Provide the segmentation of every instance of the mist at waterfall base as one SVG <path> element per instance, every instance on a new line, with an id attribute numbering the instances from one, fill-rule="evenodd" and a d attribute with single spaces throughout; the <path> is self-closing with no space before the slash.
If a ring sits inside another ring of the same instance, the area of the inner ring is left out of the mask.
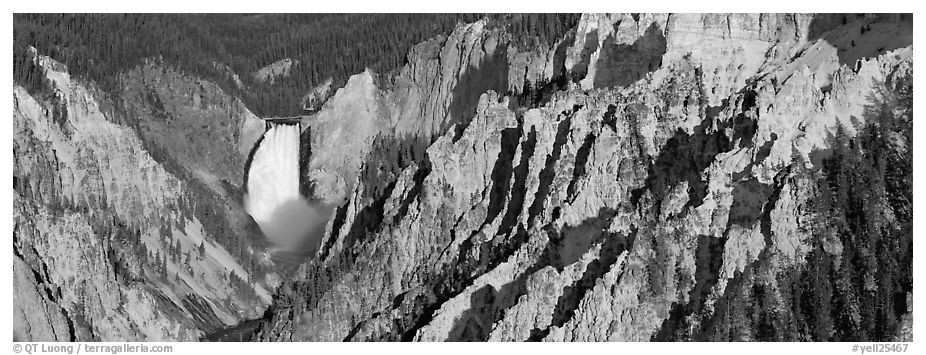
<path id="1" fill-rule="evenodd" d="M 328 209 L 321 206 L 315 206 L 300 194 L 299 184 L 300 130 L 299 125 L 285 124 L 272 124 L 271 128 L 267 131 L 253 155 L 248 173 L 247 186 L 247 193 L 244 197 L 244 208 L 258 225 L 265 236 L 279 251 L 314 254 L 320 243 L 324 224 L 327 220 Z"/>

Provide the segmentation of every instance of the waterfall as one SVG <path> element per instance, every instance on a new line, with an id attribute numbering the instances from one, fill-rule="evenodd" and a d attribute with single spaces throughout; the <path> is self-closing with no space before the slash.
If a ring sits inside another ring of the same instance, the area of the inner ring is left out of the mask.
<path id="1" fill-rule="evenodd" d="M 247 193 L 245 197 L 245 209 L 257 223 L 266 237 L 279 246 L 288 249 L 299 248 L 301 241 L 307 237 L 312 227 L 318 223 L 317 213 L 300 194 L 299 187 L 300 126 L 296 124 L 271 124 L 271 128 L 265 134 L 254 155 L 248 172 Z"/>

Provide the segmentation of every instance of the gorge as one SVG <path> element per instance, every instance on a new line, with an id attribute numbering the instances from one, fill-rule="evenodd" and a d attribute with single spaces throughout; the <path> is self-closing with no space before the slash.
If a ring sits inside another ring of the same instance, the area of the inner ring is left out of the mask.
<path id="1" fill-rule="evenodd" d="M 410 48 L 405 63 L 391 72 L 362 71 L 324 90 L 314 109 L 297 123 L 269 123 L 257 116 L 233 90 L 154 57 L 120 73 L 112 88 L 72 75 L 64 63 L 32 47 L 24 64 L 42 80 L 14 82 L 14 339 L 20 341 L 150 340 L 371 341 L 907 341 L 912 338 L 912 14 L 585 14 L 560 37 L 528 44 L 514 36 L 515 25 L 490 18 L 461 23 Z M 291 59 L 292 73 L 307 61 Z"/>

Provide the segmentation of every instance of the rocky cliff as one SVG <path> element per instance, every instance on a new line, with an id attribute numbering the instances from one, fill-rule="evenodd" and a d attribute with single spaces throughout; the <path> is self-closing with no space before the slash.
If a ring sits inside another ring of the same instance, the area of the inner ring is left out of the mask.
<path id="1" fill-rule="evenodd" d="M 823 303 L 857 302 L 845 285 L 828 300 L 815 285 L 803 287 L 794 278 L 816 273 L 810 262 L 825 257 L 833 271 L 850 245 L 826 231 L 815 203 L 835 136 L 853 140 L 871 118 L 872 92 L 912 75 L 911 19 L 903 16 L 807 15 L 625 15 L 585 15 L 573 33 L 543 53 L 522 52 L 505 41 L 504 33 L 477 23 L 458 27 L 451 35 L 416 46 L 402 74 L 387 80 L 367 72 L 357 76 L 324 107 L 312 129 L 312 167 L 339 171 L 336 178 L 314 180 L 323 189 L 336 179 L 346 202 L 335 210 L 319 253 L 280 289 L 256 337 L 261 340 L 387 340 L 624 341 L 690 339 L 739 340 L 834 339 L 852 333 L 838 328 L 866 313 L 833 314 L 836 325 L 819 325 L 831 319 L 808 309 L 806 298 L 823 297 Z M 865 302 L 885 302 L 897 312 L 878 316 L 899 319 L 907 310 L 905 286 L 885 286 Z M 906 256 L 909 231 L 900 233 L 901 246 L 892 257 Z M 867 335 L 894 339 L 897 329 L 881 329 Z"/>
<path id="2" fill-rule="evenodd" d="M 246 232 L 254 229 L 235 198 L 242 184 L 241 175 L 250 148 L 263 130 L 263 122 L 214 86 L 152 65 L 127 74 L 125 93 L 119 96 L 128 106 L 109 98 L 89 84 L 71 78 L 66 67 L 36 53 L 32 62 L 47 77 L 44 92 L 30 92 L 15 84 L 13 89 L 14 165 L 14 338 L 19 341 L 150 340 L 196 340 L 204 333 L 259 316 L 270 301 L 274 274 L 248 263 L 262 258 L 259 238 Z M 200 151 L 190 141 L 199 141 Z"/>

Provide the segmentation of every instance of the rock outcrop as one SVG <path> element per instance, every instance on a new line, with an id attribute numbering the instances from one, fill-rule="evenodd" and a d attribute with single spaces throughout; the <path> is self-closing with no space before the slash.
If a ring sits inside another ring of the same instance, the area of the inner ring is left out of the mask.
<path id="1" fill-rule="evenodd" d="M 272 84 L 279 78 L 284 77 L 288 77 L 293 66 L 298 65 L 300 61 L 295 61 L 289 58 L 284 58 L 259 69 L 253 74 L 256 80 Z"/>

